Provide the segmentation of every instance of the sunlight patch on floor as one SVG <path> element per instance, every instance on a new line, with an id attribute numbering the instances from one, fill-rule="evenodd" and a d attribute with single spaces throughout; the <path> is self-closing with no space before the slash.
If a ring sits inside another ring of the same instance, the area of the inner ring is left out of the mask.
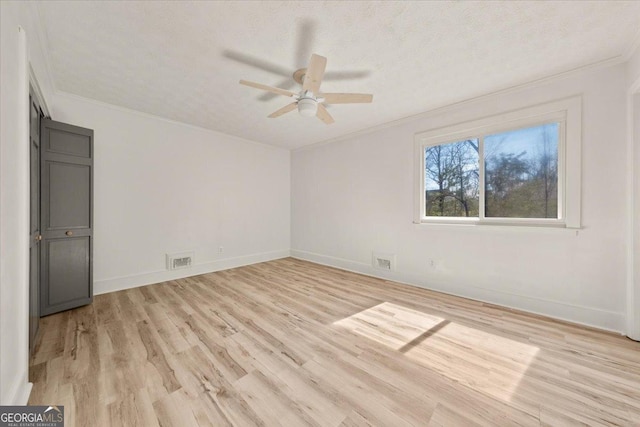
<path id="1" fill-rule="evenodd" d="M 441 317 L 434 316 L 388 302 L 384 302 L 377 305 L 335 322 L 334 325 L 343 327 L 396 350 L 400 350 L 404 347 L 444 321 Z"/>
<path id="2" fill-rule="evenodd" d="M 384 302 L 335 322 L 334 325 L 342 327 L 406 355 L 414 361 L 451 379 L 505 401 L 510 401 L 519 385 L 523 376 L 539 352 L 538 347 L 478 329 L 450 321 L 446 319 L 388 302 Z"/>

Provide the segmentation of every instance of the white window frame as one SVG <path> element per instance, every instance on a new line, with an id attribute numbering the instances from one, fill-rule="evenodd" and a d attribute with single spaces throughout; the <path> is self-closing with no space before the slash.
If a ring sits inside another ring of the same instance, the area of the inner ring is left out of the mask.
<path id="1" fill-rule="evenodd" d="M 504 113 L 476 120 L 456 124 L 415 134 L 414 223 L 425 224 L 446 224 L 508 226 L 541 226 L 577 229 L 581 228 L 581 138 L 582 100 L 581 95 L 569 98 L 555 101 Z M 472 139 L 479 139 L 479 156 L 480 188 L 484 189 L 484 136 L 545 124 L 559 122 L 558 159 L 558 218 L 484 218 L 485 204 L 483 190 L 479 199 L 479 217 L 429 217 L 424 214 L 425 198 L 425 149 L 432 146 Z"/>

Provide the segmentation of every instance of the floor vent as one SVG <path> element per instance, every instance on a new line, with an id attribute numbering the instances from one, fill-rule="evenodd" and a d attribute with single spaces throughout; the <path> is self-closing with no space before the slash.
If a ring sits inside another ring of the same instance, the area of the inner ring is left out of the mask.
<path id="1" fill-rule="evenodd" d="M 381 253 L 375 253 L 375 251 L 372 255 L 372 264 L 374 268 L 379 269 L 393 271 L 395 270 L 395 254 Z"/>
<path id="2" fill-rule="evenodd" d="M 193 252 L 186 252 L 182 253 L 166 254 L 166 259 L 167 269 L 170 270 L 189 268 L 192 266 Z"/>

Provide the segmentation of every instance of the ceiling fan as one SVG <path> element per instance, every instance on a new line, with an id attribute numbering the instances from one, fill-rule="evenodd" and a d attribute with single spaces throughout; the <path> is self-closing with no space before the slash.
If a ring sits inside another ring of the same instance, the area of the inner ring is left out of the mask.
<path id="1" fill-rule="evenodd" d="M 302 89 L 297 93 L 284 89 L 244 80 L 240 80 L 240 84 L 252 87 L 277 94 L 294 98 L 295 102 L 287 105 L 269 115 L 268 118 L 276 118 L 297 108 L 301 116 L 310 117 L 316 116 L 326 124 L 334 123 L 334 120 L 327 110 L 324 104 L 371 103 L 374 95 L 368 94 L 346 93 L 321 93 L 319 90 L 325 71 L 327 59 L 317 54 L 312 54 L 308 67 L 296 70 L 293 75 L 294 80 L 298 83 L 302 85 Z"/>

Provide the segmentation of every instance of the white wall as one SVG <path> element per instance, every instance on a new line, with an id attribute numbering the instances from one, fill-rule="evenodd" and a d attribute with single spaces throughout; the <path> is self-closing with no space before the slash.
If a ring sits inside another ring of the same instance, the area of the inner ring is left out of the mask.
<path id="1" fill-rule="evenodd" d="M 629 169 L 628 173 L 629 181 L 629 217 L 630 237 L 628 243 L 629 257 L 627 299 L 627 336 L 640 341 L 640 46 L 636 45 L 635 52 L 631 55 L 627 65 L 627 75 L 629 119 L 628 134 Z"/>
<path id="2" fill-rule="evenodd" d="M 51 81 L 46 69 L 46 60 L 39 35 L 38 21 L 33 3 L 2 1 L 0 5 L 0 205 L 0 405 L 26 404 L 30 389 L 28 378 L 28 216 L 29 204 L 28 200 L 29 158 L 28 127 L 29 63 L 33 70 L 46 101 L 51 97 Z"/>
<path id="3" fill-rule="evenodd" d="M 93 129 L 95 136 L 94 293 L 99 293 L 288 256 L 290 244 L 290 155 L 289 151 L 174 122 L 65 94 L 57 94 L 54 101 L 55 120 Z M 195 251 L 195 266 L 188 270 L 165 271 L 165 253 Z"/>
<path id="4" fill-rule="evenodd" d="M 621 64 L 604 68 L 585 70 L 549 81 L 449 107 L 391 127 L 333 143 L 297 150 L 292 155 L 292 255 L 297 257 L 482 300 L 618 331 L 624 330 L 626 261 L 626 193 L 625 66 Z M 533 229 L 413 224 L 414 133 L 578 94 L 583 94 L 582 220 L 584 229 L 579 232 L 553 229 Z M 398 271 L 384 274 L 370 267 L 372 251 L 396 253 Z M 436 269 L 430 266 L 430 259 L 436 260 Z"/>
<path id="5" fill-rule="evenodd" d="M 631 177 L 633 178 L 631 192 L 631 203 L 632 207 L 631 216 L 631 223 L 632 237 L 630 243 L 630 257 L 629 261 L 631 265 L 627 297 L 628 309 L 628 326 L 627 335 L 631 338 L 640 341 L 640 86 L 637 92 L 631 97 L 631 116 L 632 124 L 631 135 L 633 147 L 631 151 L 632 157 L 632 170 Z"/>

